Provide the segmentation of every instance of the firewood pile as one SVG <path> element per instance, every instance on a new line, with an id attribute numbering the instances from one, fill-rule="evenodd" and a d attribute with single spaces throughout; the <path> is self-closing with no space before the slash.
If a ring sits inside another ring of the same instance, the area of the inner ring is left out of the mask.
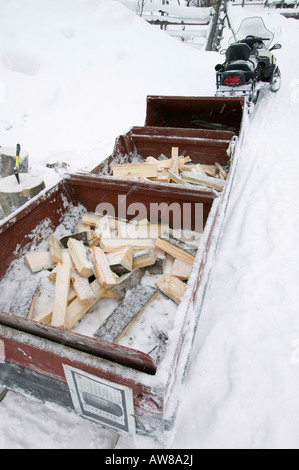
<path id="1" fill-rule="evenodd" d="M 191 184 L 212 188 L 220 192 L 224 189 L 227 172 L 217 161 L 214 165 L 194 164 L 189 156 L 179 156 L 179 147 L 172 147 L 171 156 L 170 160 L 165 155 L 160 155 L 157 159 L 151 156 L 146 158 L 145 163 L 134 163 L 116 164 L 112 166 L 113 176 L 119 178 L 137 178 L 146 181 L 155 181 L 163 183 L 172 183 L 184 185 Z"/>
<path id="2" fill-rule="evenodd" d="M 91 213 L 85 213 L 76 228 L 76 233 L 58 239 L 53 233 L 48 239 L 48 250 L 28 253 L 23 258 L 32 275 L 45 270 L 49 271 L 48 278 L 51 283 L 55 283 L 54 296 L 49 307 L 42 311 L 37 311 L 35 303 L 39 293 L 37 289 L 31 303 L 28 318 L 60 329 L 71 330 L 100 299 L 115 299 L 118 305 L 105 321 L 99 323 L 98 329 L 94 332 L 94 336 L 110 342 L 118 342 L 126 333 L 133 323 L 137 320 L 148 305 L 160 295 L 165 296 L 177 305 L 181 303 L 200 242 L 200 234 L 192 231 L 174 231 L 165 224 L 151 224 L 147 219 L 131 222 Z M 155 286 L 142 285 L 141 281 L 145 273 L 155 276 Z M 166 270 L 166 263 L 171 260 Z"/>

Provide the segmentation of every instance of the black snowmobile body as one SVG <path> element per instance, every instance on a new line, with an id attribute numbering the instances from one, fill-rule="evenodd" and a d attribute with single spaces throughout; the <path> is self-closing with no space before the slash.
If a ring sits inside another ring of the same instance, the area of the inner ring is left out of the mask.
<path id="1" fill-rule="evenodd" d="M 278 91 L 280 87 L 280 82 L 281 74 L 272 51 L 282 48 L 280 44 L 276 44 L 270 47 L 274 37 L 273 33 L 266 28 L 263 21 L 260 17 L 254 17 L 243 20 L 240 28 L 233 39 L 237 42 L 231 43 L 225 52 L 226 58 L 225 63 L 216 65 L 216 81 L 217 87 L 216 96 L 243 96 L 247 98 L 248 102 L 256 102 L 261 90 L 267 88 L 274 92 Z M 251 31 L 255 34 L 246 34 Z"/>

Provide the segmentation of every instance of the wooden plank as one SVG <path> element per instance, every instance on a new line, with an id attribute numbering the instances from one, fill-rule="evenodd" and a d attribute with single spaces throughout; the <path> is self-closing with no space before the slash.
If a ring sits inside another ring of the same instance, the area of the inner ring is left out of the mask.
<path id="1" fill-rule="evenodd" d="M 52 234 L 51 234 L 48 239 L 49 252 L 50 256 L 50 260 L 54 263 L 62 262 L 62 247 L 60 243 L 56 237 Z"/>
<path id="2" fill-rule="evenodd" d="M 80 276 L 76 269 L 72 269 L 71 273 L 71 277 L 73 288 L 79 301 L 83 304 L 89 303 L 95 300 L 95 295 L 91 287 L 88 279 L 84 277 Z"/>
<path id="3" fill-rule="evenodd" d="M 172 164 L 170 169 L 173 174 L 178 175 L 179 165 L 179 153 L 178 155 L 179 148 L 177 147 L 172 147 L 172 153 L 171 151 L 172 158 L 171 156 L 172 162 Z"/>
<path id="4" fill-rule="evenodd" d="M 83 215 L 82 219 L 82 223 L 91 226 L 96 226 L 98 222 L 99 222 L 102 217 L 100 215 L 92 213 L 87 213 Z"/>
<path id="5" fill-rule="evenodd" d="M 157 259 L 157 255 L 156 250 L 144 250 L 140 252 L 136 252 L 134 255 L 133 262 L 133 269 L 137 269 L 145 267 L 154 265 L 155 264 Z"/>
<path id="6" fill-rule="evenodd" d="M 184 172 L 181 174 L 181 178 L 189 183 L 207 187 L 214 189 L 221 192 L 224 188 L 226 183 L 222 180 L 206 176 L 204 176 L 198 173 L 196 174 L 189 172 Z"/>
<path id="7" fill-rule="evenodd" d="M 31 304 L 27 318 L 30 320 L 32 317 L 36 301 L 40 292 L 40 285 L 39 283 L 35 290 Z"/>
<path id="8" fill-rule="evenodd" d="M 84 277 L 90 277 L 93 275 L 93 271 L 91 263 L 87 257 L 87 252 L 83 242 L 72 238 L 70 238 L 67 243 L 72 260 L 79 274 Z"/>
<path id="9" fill-rule="evenodd" d="M 120 275 L 133 270 L 133 247 L 127 246 L 110 253 L 106 255 L 108 263 L 112 271 L 117 274 Z"/>
<path id="10" fill-rule="evenodd" d="M 95 296 L 95 299 L 89 303 L 83 304 L 77 298 L 69 305 L 67 309 L 66 320 L 66 329 L 71 330 L 76 324 L 100 299 L 106 293 L 107 289 L 102 287 L 97 279 L 90 284 Z"/>
<path id="11" fill-rule="evenodd" d="M 108 216 L 106 214 L 105 216 L 101 218 L 98 222 L 95 227 L 95 233 L 98 235 L 99 239 L 102 238 L 111 238 L 111 230 Z"/>
<path id="12" fill-rule="evenodd" d="M 173 160 L 172 158 L 168 159 L 167 158 L 163 160 L 160 161 L 155 158 L 150 156 L 146 158 L 146 162 L 151 163 L 154 165 L 157 165 L 158 171 L 161 171 L 167 169 L 171 169 L 171 168 L 173 164 Z M 182 170 L 183 166 L 192 161 L 190 157 L 179 156 L 178 159 L 178 168 Z"/>
<path id="13" fill-rule="evenodd" d="M 32 319 L 33 321 L 46 324 L 48 325 L 51 324 L 53 311 L 53 304 L 51 304 L 40 312 L 35 315 Z M 77 296 L 73 288 L 71 286 L 70 288 L 68 298 L 68 305 L 74 300 L 75 300 Z"/>
<path id="14" fill-rule="evenodd" d="M 81 241 L 84 245 L 88 246 L 92 246 L 97 245 L 99 241 L 99 237 L 95 232 L 95 231 L 89 229 L 82 232 L 77 233 L 66 236 L 61 238 L 60 242 L 64 248 L 68 248 L 68 241 L 71 239 L 79 241 Z"/>
<path id="15" fill-rule="evenodd" d="M 103 250 L 99 247 L 91 247 L 90 251 L 92 255 L 93 265 L 95 270 L 96 276 L 100 283 L 102 287 L 108 288 L 116 285 L 115 277 L 110 267 L 107 259 Z"/>
<path id="16" fill-rule="evenodd" d="M 115 296 L 117 292 L 121 295 L 125 295 L 126 292 L 133 287 L 138 286 L 136 285 L 140 284 L 142 278 L 144 274 L 144 269 L 142 268 L 138 268 L 140 269 L 135 269 L 130 272 L 129 273 L 122 276 L 120 278 L 116 286 L 111 289 L 114 292 Z"/>
<path id="17" fill-rule="evenodd" d="M 163 275 L 156 284 L 156 285 L 161 292 L 178 304 L 182 301 L 181 300 L 186 288 L 186 284 L 182 281 L 176 277 L 168 274 Z"/>
<path id="18" fill-rule="evenodd" d="M 116 239 L 101 239 L 100 246 L 104 251 L 108 253 L 127 246 L 131 246 L 135 252 L 136 251 L 146 249 L 153 249 L 154 245 L 152 239 L 148 238 L 142 239 L 143 238 L 138 239 L 122 238 Z"/>
<path id="19" fill-rule="evenodd" d="M 165 234 L 162 234 L 160 238 L 169 242 L 185 251 L 195 257 L 197 253 L 198 247 L 199 249 L 200 240 L 193 239 L 189 239 L 184 237 L 184 233 L 179 233 L 179 231 L 177 230 L 171 230 L 169 235 Z"/>
<path id="20" fill-rule="evenodd" d="M 168 174 L 167 174 L 164 169 L 162 172 L 159 172 L 157 177 L 155 178 L 150 178 L 151 181 L 156 181 L 162 183 L 168 183 L 170 182 L 170 178 Z"/>
<path id="21" fill-rule="evenodd" d="M 57 266 L 56 282 L 55 287 L 55 298 L 54 302 L 52 318 L 51 322 L 51 326 L 59 328 L 66 328 L 66 316 L 68 300 L 70 286 L 71 272 L 71 267 L 69 263 L 59 263 Z"/>
<path id="22" fill-rule="evenodd" d="M 95 336 L 103 340 L 110 342 L 119 342 L 121 338 L 125 335 L 131 326 L 141 315 L 149 304 L 151 302 L 157 297 L 158 293 L 157 289 L 149 286 L 143 286 L 139 285 L 128 292 L 122 303 L 117 307 L 96 332 Z"/>
<path id="23" fill-rule="evenodd" d="M 209 165 L 201 164 L 201 168 L 203 169 L 207 176 L 215 177 L 216 173 L 216 170 L 213 165 Z"/>
<path id="24" fill-rule="evenodd" d="M 26 278 L 20 282 L 14 281 L 16 282 L 14 295 L 10 297 L 7 305 L 3 309 L 10 312 L 19 317 L 28 318 L 28 315 L 30 315 L 30 310 L 34 308 L 34 303 L 37 297 L 37 294 L 40 283 L 39 277 L 35 277 L 30 276 L 29 278 Z"/>
<path id="25" fill-rule="evenodd" d="M 125 223 L 123 222 L 118 224 L 118 234 L 119 238 L 125 238 L 123 239 L 130 238 L 134 239 L 141 238 L 149 238 L 148 231 L 148 226 L 144 224 L 132 223 Z M 109 237 L 105 237 L 103 238 L 107 238 Z"/>
<path id="26" fill-rule="evenodd" d="M 157 167 L 150 163 L 144 162 L 146 163 L 138 163 L 134 164 L 132 163 L 117 165 L 113 165 L 112 170 L 113 168 L 113 176 L 116 177 L 126 178 L 143 177 L 157 177 L 158 173 Z"/>
<path id="27" fill-rule="evenodd" d="M 188 280 L 192 270 L 192 265 L 177 259 L 175 259 L 172 268 L 171 275 L 177 277 L 181 280 Z"/>
<path id="28" fill-rule="evenodd" d="M 225 179 L 226 181 L 227 177 L 227 174 L 223 167 L 217 162 L 216 161 L 215 165 L 219 171 L 219 174 L 222 175 L 223 179 Z"/>
<path id="29" fill-rule="evenodd" d="M 50 253 L 46 251 L 44 252 L 37 252 L 29 253 L 24 256 L 24 260 L 26 265 L 33 274 L 39 272 L 43 270 L 52 269 L 55 267 L 55 263 L 52 262 L 50 258 Z"/>
<path id="30" fill-rule="evenodd" d="M 195 256 L 189 253 L 185 250 L 175 245 L 169 241 L 164 239 L 158 238 L 155 243 L 155 247 L 167 253 L 173 257 L 180 260 L 192 265 L 195 259 Z"/>
<path id="31" fill-rule="evenodd" d="M 187 182 L 185 181 L 178 175 L 169 170 L 164 170 L 166 171 L 168 175 L 170 180 L 178 184 L 187 185 Z"/>

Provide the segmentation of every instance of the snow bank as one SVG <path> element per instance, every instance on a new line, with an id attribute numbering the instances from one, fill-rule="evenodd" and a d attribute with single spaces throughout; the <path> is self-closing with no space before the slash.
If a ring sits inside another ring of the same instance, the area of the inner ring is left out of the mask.
<path id="1" fill-rule="evenodd" d="M 143 125 L 145 117 L 146 99 L 147 94 L 192 95 L 209 95 L 214 93 L 214 65 L 217 61 L 214 53 L 206 54 L 187 48 L 163 32 L 154 28 L 121 4 L 113 0 L 54 0 L 50 2 L 43 0 L 13 0 L 1 2 L 0 29 L 0 77 L 5 89 L 4 103 L 0 104 L 1 115 L 0 119 L 1 145 L 15 146 L 18 141 L 28 151 L 31 165 L 52 178 L 53 172 L 44 167 L 47 162 L 63 161 L 71 165 L 70 170 L 91 169 L 110 154 L 116 137 L 133 125 Z"/>

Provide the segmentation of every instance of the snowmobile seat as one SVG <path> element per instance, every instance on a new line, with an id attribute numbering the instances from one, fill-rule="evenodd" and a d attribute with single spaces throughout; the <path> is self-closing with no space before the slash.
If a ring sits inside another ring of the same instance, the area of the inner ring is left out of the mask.
<path id="1" fill-rule="evenodd" d="M 230 62 L 238 60 L 247 61 L 249 60 L 251 54 L 251 50 L 249 46 L 247 44 L 243 43 L 235 43 L 237 44 L 233 44 L 227 49 L 226 54 L 226 62 Z"/>

